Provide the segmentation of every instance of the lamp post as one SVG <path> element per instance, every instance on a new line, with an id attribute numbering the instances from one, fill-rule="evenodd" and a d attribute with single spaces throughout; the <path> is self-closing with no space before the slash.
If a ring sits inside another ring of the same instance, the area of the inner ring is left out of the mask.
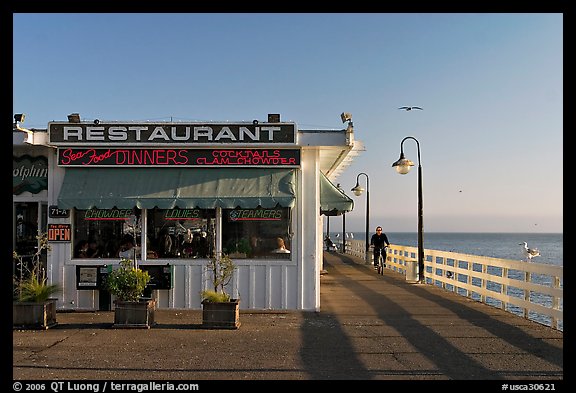
<path id="1" fill-rule="evenodd" d="M 345 237 L 346 231 L 346 222 L 345 218 L 346 214 L 344 211 L 342 214 L 342 248 L 341 252 L 344 254 L 345 254 L 346 248 L 346 235 Z M 337 186 L 338 189 L 342 191 L 342 189 L 340 183 L 338 183 Z"/>
<path id="2" fill-rule="evenodd" d="M 347 213 L 343 212 L 342 217 L 342 253 L 345 254 L 346 252 L 346 229 L 346 219 L 345 221 L 346 214 Z"/>
<path id="3" fill-rule="evenodd" d="M 369 242 L 369 216 L 370 212 L 369 207 L 370 200 L 369 195 L 369 178 L 367 174 L 362 172 L 357 175 L 357 181 L 355 187 L 350 190 L 357 196 L 361 196 L 365 189 L 359 185 L 359 179 L 360 175 L 364 175 L 366 178 L 366 206 L 365 229 L 365 263 L 370 265 Z"/>
<path id="4" fill-rule="evenodd" d="M 407 136 L 401 142 L 401 152 L 399 160 L 393 163 L 392 165 L 399 174 L 407 174 L 414 164 L 411 160 L 405 158 L 403 150 L 403 144 L 405 140 L 410 139 L 414 140 L 417 144 L 418 162 L 418 279 L 420 283 L 425 283 L 424 272 L 424 258 L 423 235 L 423 209 L 422 186 L 422 169 L 420 161 L 420 146 L 418 141 L 415 137 Z"/>

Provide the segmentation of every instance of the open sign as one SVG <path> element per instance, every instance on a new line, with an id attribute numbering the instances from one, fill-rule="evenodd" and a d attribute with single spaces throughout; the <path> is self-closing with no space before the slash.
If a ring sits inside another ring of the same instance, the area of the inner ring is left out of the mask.
<path id="1" fill-rule="evenodd" d="M 48 224 L 48 228 L 47 232 L 48 234 L 48 241 L 53 242 L 71 242 L 71 224 Z"/>

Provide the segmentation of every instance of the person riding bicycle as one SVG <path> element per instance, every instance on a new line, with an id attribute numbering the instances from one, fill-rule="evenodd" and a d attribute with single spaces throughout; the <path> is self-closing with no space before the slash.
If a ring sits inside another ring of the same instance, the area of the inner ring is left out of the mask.
<path id="1" fill-rule="evenodd" d="M 374 266 L 377 270 L 378 264 L 378 259 L 380 255 L 382 255 L 383 261 L 383 265 L 385 268 L 386 256 L 386 247 L 390 245 L 389 241 L 385 233 L 383 233 L 381 226 L 376 226 L 376 233 L 372 235 L 370 245 L 373 246 Z"/>

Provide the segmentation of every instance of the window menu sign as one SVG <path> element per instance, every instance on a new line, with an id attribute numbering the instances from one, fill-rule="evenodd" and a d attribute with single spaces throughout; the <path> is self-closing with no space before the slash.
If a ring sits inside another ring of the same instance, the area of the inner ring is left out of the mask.
<path id="1" fill-rule="evenodd" d="M 76 265 L 76 289 L 81 290 L 100 290 L 105 289 L 105 282 L 106 278 L 112 270 L 112 267 L 108 265 Z"/>
<path id="2" fill-rule="evenodd" d="M 98 267 L 94 266 L 83 266 L 77 265 L 77 286 L 86 288 L 87 287 L 91 289 L 96 289 L 98 286 Z"/>

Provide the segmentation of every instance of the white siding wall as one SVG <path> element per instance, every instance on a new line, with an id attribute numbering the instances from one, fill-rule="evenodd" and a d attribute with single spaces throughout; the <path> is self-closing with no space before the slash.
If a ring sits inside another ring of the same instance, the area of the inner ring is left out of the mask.
<path id="1" fill-rule="evenodd" d="M 319 311 L 320 307 L 320 272 L 322 255 L 321 240 L 322 233 L 320 215 L 319 152 L 317 148 L 303 148 L 301 152 L 302 162 L 302 178 L 298 201 L 298 206 L 302 213 L 301 217 L 302 221 L 301 230 L 296 232 L 302 247 L 300 258 L 300 271 L 301 295 L 299 309 Z"/>
<path id="2" fill-rule="evenodd" d="M 289 309 L 320 310 L 319 277 L 322 252 L 322 225 L 320 216 L 318 160 L 318 149 L 303 149 L 302 154 L 302 170 L 297 171 L 297 200 L 292 212 L 292 229 L 294 233 L 292 240 L 291 260 L 235 260 L 238 269 L 231 284 L 232 296 L 241 298 L 240 307 L 244 309 Z M 63 309 L 99 309 L 98 292 L 89 290 L 76 291 L 76 264 L 106 264 L 111 260 L 71 261 L 71 243 L 51 243 L 52 249 L 49 254 L 49 273 L 52 281 L 61 283 L 64 289 L 59 298 L 58 308 Z M 174 265 L 173 290 L 155 290 L 153 296 L 158 300 L 158 308 L 191 309 L 201 309 L 200 292 L 208 287 L 209 281 L 202 260 L 164 260 L 156 262 L 162 264 L 169 263 Z M 56 204 L 64 175 L 64 170 L 56 165 L 55 156 L 50 156 L 49 163 L 51 169 L 49 180 L 49 205 Z M 69 223 L 71 219 L 48 219 L 53 223 Z"/>

